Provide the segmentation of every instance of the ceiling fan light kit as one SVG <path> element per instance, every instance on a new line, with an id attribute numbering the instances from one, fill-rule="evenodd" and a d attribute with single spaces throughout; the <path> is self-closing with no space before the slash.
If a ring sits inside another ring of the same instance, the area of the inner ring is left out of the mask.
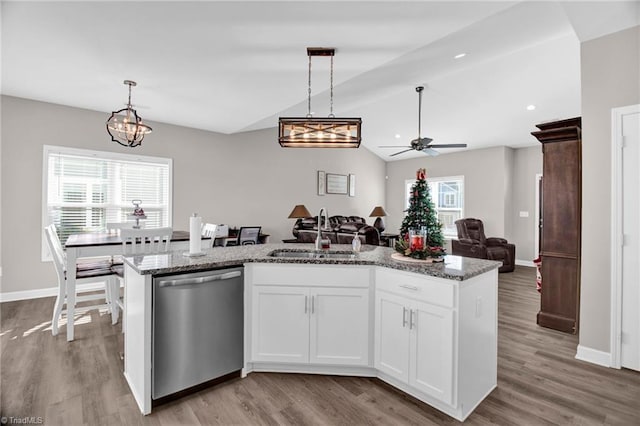
<path id="1" fill-rule="evenodd" d="M 152 132 L 152 128 L 144 124 L 141 118 L 131 104 L 131 88 L 137 85 L 136 81 L 126 80 L 122 83 L 129 86 L 129 90 L 128 100 L 126 107 L 120 110 L 112 112 L 110 117 L 106 122 L 106 128 L 108 133 L 111 137 L 112 141 L 116 142 L 121 145 L 131 147 L 136 147 L 140 145 L 146 135 Z"/>
<path id="2" fill-rule="evenodd" d="M 419 99 L 418 112 L 418 137 L 410 142 L 410 146 L 406 146 L 407 149 L 391 154 L 390 155 L 391 157 L 411 151 L 418 151 L 430 156 L 434 156 L 439 155 L 439 152 L 432 148 L 466 148 L 468 144 L 432 144 L 433 138 L 421 137 L 421 117 L 422 95 L 424 88 L 423 86 L 419 86 L 415 89 L 418 94 Z M 403 148 L 396 146 L 380 146 L 380 148 Z"/>
<path id="3" fill-rule="evenodd" d="M 333 58 L 335 54 L 335 48 L 318 48 L 308 47 L 307 52 L 309 58 L 308 73 L 308 114 L 304 117 L 279 117 L 279 142 L 282 147 L 293 148 L 358 148 L 361 142 L 361 118 L 345 118 L 335 117 L 333 113 Z M 320 118 L 314 118 L 311 113 L 311 61 L 313 56 L 327 56 L 331 57 L 330 90 L 330 113 L 328 117 Z"/>

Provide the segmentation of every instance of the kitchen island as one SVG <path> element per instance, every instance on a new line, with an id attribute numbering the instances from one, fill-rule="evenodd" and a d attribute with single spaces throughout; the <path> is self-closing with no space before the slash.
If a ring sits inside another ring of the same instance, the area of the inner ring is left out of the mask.
<path id="1" fill-rule="evenodd" d="M 335 245 L 331 251 L 334 255 L 307 257 L 300 251 L 313 251 L 313 246 L 304 244 L 267 244 L 261 245 L 209 249 L 202 258 L 185 257 L 182 252 L 125 258 L 125 376 L 143 414 L 151 413 L 152 406 L 153 278 L 158 277 L 244 266 L 244 344 L 243 375 L 256 371 L 326 374 L 377 377 L 459 420 L 463 420 L 497 385 L 497 262 L 448 255 L 443 263 L 426 264 L 400 261 L 390 258 L 394 251 L 390 248 L 365 246 L 360 253 L 350 254 L 349 246 Z"/>

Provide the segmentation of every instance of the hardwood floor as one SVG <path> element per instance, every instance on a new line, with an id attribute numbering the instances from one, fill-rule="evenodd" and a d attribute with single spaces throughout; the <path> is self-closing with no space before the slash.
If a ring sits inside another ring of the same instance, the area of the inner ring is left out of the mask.
<path id="1" fill-rule="evenodd" d="M 1 349 L 0 414 L 8 418 L 41 417 L 45 425 L 152 425 L 259 424 L 327 425 L 366 424 L 399 425 L 409 424 L 430 425 L 455 424 L 459 422 L 375 379 L 312 375 L 253 373 L 246 378 L 233 380 L 157 408 L 149 417 L 140 414 L 122 374 L 122 363 L 119 357 L 123 344 L 120 326 L 111 326 L 109 314 L 94 311 L 78 317 L 75 342 L 67 343 L 63 327 L 60 335 L 52 337 L 50 320 L 54 298 L 1 303 Z M 465 423 L 472 425 L 565 425 L 569 424 L 592 425 L 605 424 L 640 425 L 640 372 L 605 368 L 574 360 L 578 337 L 538 327 L 534 322 L 540 299 L 535 289 L 533 268 L 517 267 L 514 273 L 500 274 L 499 299 L 498 387 L 480 405 Z"/>

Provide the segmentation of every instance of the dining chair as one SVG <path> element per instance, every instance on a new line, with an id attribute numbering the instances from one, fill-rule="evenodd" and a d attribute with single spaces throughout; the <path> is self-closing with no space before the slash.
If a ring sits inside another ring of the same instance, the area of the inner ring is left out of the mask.
<path id="1" fill-rule="evenodd" d="M 215 224 L 208 223 L 204 223 L 202 228 L 202 232 L 201 233 L 202 237 L 207 237 L 211 239 L 209 240 L 205 240 L 208 244 L 208 248 L 212 248 L 214 246 L 216 230 L 217 230 L 217 225 Z"/>
<path id="2" fill-rule="evenodd" d="M 237 241 L 230 241 L 227 245 L 250 245 L 259 243 L 259 238 L 261 227 L 259 226 L 252 226 L 248 227 L 241 227 L 238 233 Z"/>
<path id="3" fill-rule="evenodd" d="M 165 227 L 163 228 L 132 229 L 124 228 L 120 229 L 120 234 L 122 241 L 122 256 L 136 255 L 157 254 L 169 251 L 173 231 L 171 227 Z M 124 265 L 114 265 L 111 269 L 115 274 L 116 278 L 114 286 L 112 291 L 114 295 L 115 305 L 123 311 L 123 325 L 122 332 L 125 331 L 124 317 L 125 309 L 124 299 L 120 299 L 120 288 L 124 283 Z"/>
<path id="4" fill-rule="evenodd" d="M 90 310 L 108 308 L 112 317 L 112 324 L 117 323 L 119 313 L 114 299 L 115 275 L 111 268 L 111 260 L 93 260 L 73 265 L 68 265 L 65 253 L 57 233 L 55 225 L 51 224 L 45 228 L 45 234 L 48 247 L 52 257 L 58 280 L 58 292 L 54 306 L 52 318 L 52 333 L 55 337 L 59 332 L 59 321 L 63 313 L 68 313 L 64 306 L 68 304 L 68 297 L 66 275 L 69 267 L 76 267 L 76 283 L 74 308 L 76 312 L 82 312 Z M 86 290 L 78 288 L 78 284 L 85 283 L 104 283 L 104 287 L 100 289 L 93 288 Z M 78 306 L 76 304 L 92 300 L 105 300 L 102 304 L 86 306 Z M 87 292 L 92 292 L 92 294 L 81 295 Z"/>

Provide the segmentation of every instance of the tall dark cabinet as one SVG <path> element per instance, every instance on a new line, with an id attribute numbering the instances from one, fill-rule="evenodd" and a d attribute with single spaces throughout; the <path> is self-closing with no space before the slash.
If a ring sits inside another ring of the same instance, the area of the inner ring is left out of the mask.
<path id="1" fill-rule="evenodd" d="M 536 323 L 542 326 L 574 334 L 578 332 L 579 314 L 581 250 L 581 117 L 536 125 L 539 130 L 531 133 L 542 143 L 543 160 L 542 199 L 542 230 L 541 237 L 542 281 L 541 304 Z"/>

